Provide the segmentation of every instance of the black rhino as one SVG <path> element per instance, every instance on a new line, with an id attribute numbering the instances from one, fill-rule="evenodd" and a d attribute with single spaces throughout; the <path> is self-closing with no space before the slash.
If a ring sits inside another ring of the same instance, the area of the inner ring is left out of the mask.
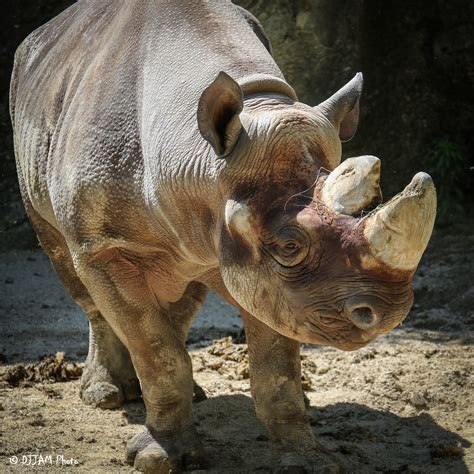
<path id="1" fill-rule="evenodd" d="M 367 155 L 341 162 L 341 141 L 349 140 L 356 131 L 362 82 L 361 73 L 316 108 L 300 103 L 270 54 L 268 42 L 258 22 L 246 11 L 224 0 L 81 0 L 32 34 L 18 47 L 11 86 L 11 109 L 19 180 L 25 207 L 45 252 L 49 255 L 63 283 L 90 319 L 90 349 L 81 385 L 84 402 L 110 408 L 143 394 L 147 412 L 145 432 L 128 443 L 128 456 L 138 469 L 160 473 L 199 465 L 204 454 L 192 420 L 193 381 L 191 363 L 185 347 L 186 332 L 209 287 L 241 309 L 249 348 L 252 393 L 258 414 L 276 447 L 281 470 L 326 463 L 307 421 L 301 385 L 299 342 L 331 345 L 346 350 L 357 349 L 401 323 L 412 304 L 412 277 L 432 232 L 436 203 L 435 188 L 428 174 L 418 173 L 404 191 L 380 207 L 379 159 Z"/>

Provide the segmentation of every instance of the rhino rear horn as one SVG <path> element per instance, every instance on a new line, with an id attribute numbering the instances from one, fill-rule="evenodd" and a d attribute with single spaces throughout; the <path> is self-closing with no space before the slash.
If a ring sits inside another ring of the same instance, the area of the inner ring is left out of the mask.
<path id="1" fill-rule="evenodd" d="M 349 215 L 355 215 L 364 210 L 372 209 L 382 202 L 382 195 L 380 187 L 380 160 L 374 156 L 367 155 L 357 157 L 349 158 L 344 161 L 332 171 L 326 179 L 322 188 L 320 196 L 321 201 L 328 207 L 338 213 Z"/>
<path id="2" fill-rule="evenodd" d="M 317 106 L 333 125 L 338 131 L 341 142 L 349 141 L 354 135 L 357 129 L 359 118 L 359 101 L 363 87 L 363 76 L 359 71 L 354 78 L 328 99 Z"/>
<path id="3" fill-rule="evenodd" d="M 241 89 L 237 82 L 224 72 L 221 71 L 216 78 L 203 92 L 199 101 L 197 114 L 198 126 L 203 138 L 208 141 L 219 158 L 227 156 L 231 152 L 239 137 L 242 127 L 240 120 L 239 115 L 243 107 L 243 94 Z"/>

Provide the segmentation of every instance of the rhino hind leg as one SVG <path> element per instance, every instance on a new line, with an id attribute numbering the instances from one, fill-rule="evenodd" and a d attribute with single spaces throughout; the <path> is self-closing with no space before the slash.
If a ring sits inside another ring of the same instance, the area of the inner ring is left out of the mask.
<path id="1" fill-rule="evenodd" d="M 62 282 L 74 300 L 84 311 L 87 315 L 89 320 L 89 350 L 81 381 L 81 397 L 86 404 L 105 409 L 121 407 L 124 402 L 136 399 L 141 396 L 140 386 L 128 351 L 115 334 L 113 330 L 97 309 L 87 290 L 75 272 L 72 259 L 63 236 L 39 215 L 24 196 L 25 207 L 44 251 L 49 256 L 54 267 Z"/>
<path id="2" fill-rule="evenodd" d="M 122 406 L 124 402 L 135 400 L 141 397 L 141 389 L 128 351 L 117 337 L 112 329 L 102 316 L 98 310 L 88 312 L 90 325 L 89 350 L 84 371 L 81 380 L 81 398 L 86 404 L 105 409 L 110 409 Z"/>

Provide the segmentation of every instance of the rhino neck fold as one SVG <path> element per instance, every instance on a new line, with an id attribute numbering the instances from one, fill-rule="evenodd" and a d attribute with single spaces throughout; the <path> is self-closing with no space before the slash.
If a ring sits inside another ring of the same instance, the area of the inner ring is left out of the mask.
<path id="1" fill-rule="evenodd" d="M 288 97 L 293 100 L 298 101 L 296 93 L 292 87 L 282 79 L 277 77 L 266 74 L 253 74 L 237 80 L 243 92 L 244 98 L 246 98 L 252 95 L 272 93 L 273 94 L 280 94 Z"/>

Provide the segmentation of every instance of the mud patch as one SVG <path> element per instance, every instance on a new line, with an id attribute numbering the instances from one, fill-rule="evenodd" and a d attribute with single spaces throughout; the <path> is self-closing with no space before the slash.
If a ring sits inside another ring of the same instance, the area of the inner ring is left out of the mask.
<path id="1" fill-rule="evenodd" d="M 0 371 L 0 382 L 5 381 L 9 385 L 14 387 L 23 386 L 34 383 L 43 382 L 61 382 L 78 379 L 82 374 L 84 364 L 66 361 L 64 352 L 58 352 L 55 357 L 45 357 L 41 360 L 35 363 L 25 364 L 17 364 Z"/>

